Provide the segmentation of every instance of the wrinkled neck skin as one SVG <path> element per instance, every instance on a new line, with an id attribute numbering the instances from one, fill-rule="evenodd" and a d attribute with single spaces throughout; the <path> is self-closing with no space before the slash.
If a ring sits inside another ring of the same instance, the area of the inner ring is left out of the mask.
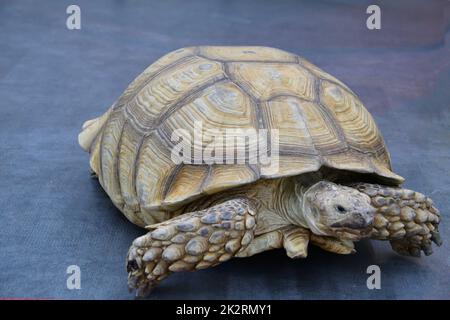
<path id="1" fill-rule="evenodd" d="M 303 195 L 307 188 L 300 183 L 293 179 L 286 179 L 281 182 L 280 187 L 277 192 L 279 197 L 281 198 L 280 205 L 277 211 L 280 216 L 284 219 L 290 222 L 291 224 L 307 228 L 309 228 L 307 221 L 304 215 L 304 206 Z"/>
<path id="2" fill-rule="evenodd" d="M 310 220 L 310 207 L 304 203 L 304 196 L 307 191 L 312 185 L 321 180 L 320 176 L 308 176 L 303 178 L 295 177 L 267 180 L 260 180 L 255 184 L 238 188 L 222 193 L 218 193 L 187 205 L 178 213 L 201 210 L 231 199 L 244 196 L 253 201 L 257 206 L 257 227 L 256 234 L 261 234 L 282 228 L 289 225 L 293 225 L 306 228 L 318 234 L 322 234 L 315 226 L 314 221 Z"/>
<path id="3" fill-rule="evenodd" d="M 280 189 L 280 197 L 283 198 L 283 206 L 278 209 L 281 216 L 292 224 L 309 229 L 315 234 L 320 235 L 326 235 L 316 226 L 316 222 L 312 218 L 311 206 L 307 204 L 305 194 L 312 189 L 316 181 L 306 183 L 298 179 L 287 179 L 281 184 L 285 186 Z"/>
<path id="4" fill-rule="evenodd" d="M 305 178 L 299 177 L 288 178 L 279 180 L 278 186 L 274 185 L 273 193 L 275 202 L 277 205 L 274 209 L 279 216 L 289 224 L 305 228 L 317 235 L 327 235 L 322 229 L 317 226 L 318 219 L 313 219 L 314 215 L 313 208 L 308 203 L 306 199 L 306 194 L 309 192 L 314 192 L 315 187 L 317 182 L 321 181 L 322 177 L 319 175 L 310 176 Z"/>
<path id="5" fill-rule="evenodd" d="M 259 226 L 262 233 L 276 229 L 285 225 L 293 225 L 310 229 L 315 233 L 322 234 L 315 226 L 315 222 L 310 219 L 310 208 L 304 201 L 304 196 L 310 186 L 320 179 L 311 179 L 311 177 L 306 181 L 293 177 L 266 181 L 258 184 L 253 188 L 249 189 L 248 195 L 250 198 L 257 199 L 259 206 L 258 214 L 259 218 Z"/>

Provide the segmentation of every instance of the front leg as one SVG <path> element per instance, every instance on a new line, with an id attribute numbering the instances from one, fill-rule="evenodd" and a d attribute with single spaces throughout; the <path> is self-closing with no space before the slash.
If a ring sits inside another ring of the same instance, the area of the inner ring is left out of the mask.
<path id="1" fill-rule="evenodd" d="M 308 253 L 308 247 L 309 243 L 319 247 L 327 251 L 339 254 L 349 254 L 355 252 L 353 242 L 349 240 L 344 240 L 331 237 L 319 236 L 312 233 L 307 229 L 302 227 L 291 225 L 293 226 L 287 226 L 281 229 L 269 232 L 258 236 L 243 250 L 238 253 L 235 257 L 249 257 L 262 252 L 270 250 L 284 247 L 287 255 L 291 258 L 306 258 Z"/>
<path id="2" fill-rule="evenodd" d="M 281 248 L 283 245 L 283 235 L 280 230 L 276 230 L 256 236 L 253 240 L 245 249 L 240 251 L 236 256 L 240 258 L 253 256 L 254 255 L 269 250 Z"/>
<path id="3" fill-rule="evenodd" d="M 432 254 L 432 242 L 439 246 L 442 244 L 438 230 L 438 226 L 440 219 L 440 215 L 438 209 L 433 204 L 432 200 L 420 193 L 411 190 L 364 183 L 359 183 L 354 185 L 355 188 L 371 197 L 371 204 L 378 209 L 374 219 L 374 228 L 372 234 L 372 238 L 380 240 L 389 240 L 393 249 L 400 254 L 405 255 L 420 257 L 422 250 L 427 255 Z"/>
<path id="4" fill-rule="evenodd" d="M 228 260 L 245 249 L 252 240 L 256 224 L 255 208 L 247 198 L 237 198 L 212 207 L 208 209 L 184 214 L 159 224 L 148 226 L 153 230 L 135 240 L 129 250 L 127 260 L 128 282 L 130 289 L 137 289 L 136 296 L 146 296 L 161 281 L 173 272 L 190 271 L 211 267 Z"/>
<path id="5" fill-rule="evenodd" d="M 291 258 L 306 258 L 308 253 L 308 244 L 310 243 L 327 251 L 339 254 L 349 254 L 355 252 L 353 242 L 349 240 L 338 239 L 333 237 L 321 236 L 313 234 L 310 230 L 302 227 L 294 226 L 289 226 L 279 230 L 283 235 L 283 247 L 285 248 L 287 255 Z"/>
<path id="6" fill-rule="evenodd" d="M 272 231 L 258 236 L 243 250 L 236 255 L 238 257 L 249 257 L 262 252 L 270 250 L 284 247 L 288 256 L 291 258 L 305 258 L 307 255 L 307 249 L 310 236 L 309 230 L 291 225 L 293 226 L 287 226 L 278 230 Z"/>

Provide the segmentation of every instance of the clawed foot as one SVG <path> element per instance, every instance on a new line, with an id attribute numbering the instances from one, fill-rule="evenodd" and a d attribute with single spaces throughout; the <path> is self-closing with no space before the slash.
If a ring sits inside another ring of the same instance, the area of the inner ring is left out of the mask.
<path id="1" fill-rule="evenodd" d="M 184 214 L 162 223 L 150 226 L 153 231 L 136 239 L 129 250 L 127 260 L 128 284 L 130 289 L 136 289 L 136 296 L 141 297 L 147 296 L 156 285 L 173 272 L 190 271 L 211 267 L 228 260 L 247 247 L 253 239 L 253 233 L 256 224 L 255 213 L 246 199 L 234 199 L 205 210 Z"/>
<path id="2" fill-rule="evenodd" d="M 421 256 L 421 252 L 422 250 L 426 256 L 433 254 L 432 246 L 432 242 L 439 246 L 442 244 L 439 233 L 436 231 L 431 231 L 428 233 L 424 231 L 425 234 L 412 236 L 412 237 L 395 240 L 390 241 L 392 248 L 401 255 L 419 257 Z"/>
<path id="3" fill-rule="evenodd" d="M 374 228 L 371 237 L 380 240 L 389 240 L 393 249 L 400 254 L 409 256 L 420 257 L 422 251 L 427 255 L 432 254 L 432 242 L 439 246 L 443 243 L 439 234 L 438 225 L 440 221 L 440 215 L 439 211 L 433 204 L 431 199 L 418 192 L 406 189 L 398 188 L 394 188 L 362 183 L 354 185 L 358 190 L 367 194 L 371 197 L 371 204 L 378 209 L 374 222 Z"/>

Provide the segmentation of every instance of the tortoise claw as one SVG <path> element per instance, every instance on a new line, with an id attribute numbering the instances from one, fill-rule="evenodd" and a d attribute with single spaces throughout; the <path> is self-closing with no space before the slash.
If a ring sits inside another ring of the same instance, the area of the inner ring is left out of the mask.
<path id="1" fill-rule="evenodd" d="M 437 229 L 433 231 L 431 231 L 431 239 L 437 246 L 441 246 L 443 242 L 439 233 Z"/>
<path id="2" fill-rule="evenodd" d="M 357 189 L 371 197 L 371 204 L 378 209 L 375 216 L 372 237 L 379 240 L 389 240 L 394 251 L 402 255 L 420 257 L 422 250 L 426 256 L 433 254 L 432 245 L 433 241 L 438 246 L 442 245 L 442 241 L 438 229 L 440 218 L 439 210 L 434 206 L 432 200 L 421 193 L 406 189 L 389 187 L 364 183 L 354 185 Z"/>

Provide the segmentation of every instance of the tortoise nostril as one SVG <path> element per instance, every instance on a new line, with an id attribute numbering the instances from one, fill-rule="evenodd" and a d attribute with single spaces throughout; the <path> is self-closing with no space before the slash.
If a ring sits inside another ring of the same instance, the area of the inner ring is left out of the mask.
<path id="1" fill-rule="evenodd" d="M 355 219 L 364 227 L 368 227 L 368 226 L 372 225 L 374 219 L 373 215 L 367 214 L 356 213 L 355 215 Z"/>

